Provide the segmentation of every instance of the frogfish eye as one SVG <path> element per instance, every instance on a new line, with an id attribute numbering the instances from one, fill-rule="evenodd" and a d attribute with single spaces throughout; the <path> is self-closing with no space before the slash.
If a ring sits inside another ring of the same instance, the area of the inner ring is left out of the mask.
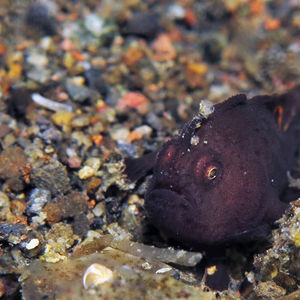
<path id="1" fill-rule="evenodd" d="M 217 177 L 218 171 L 216 167 L 214 166 L 210 166 L 206 169 L 205 176 L 206 176 L 208 180 L 212 180 L 216 178 Z"/>

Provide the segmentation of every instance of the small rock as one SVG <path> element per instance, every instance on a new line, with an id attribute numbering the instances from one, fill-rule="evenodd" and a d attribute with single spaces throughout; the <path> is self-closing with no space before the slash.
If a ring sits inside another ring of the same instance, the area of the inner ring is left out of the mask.
<path id="1" fill-rule="evenodd" d="M 102 162 L 100 158 L 93 157 L 88 159 L 85 162 L 85 166 L 89 166 L 90 167 L 96 171 L 98 171 L 100 167 Z"/>
<path id="2" fill-rule="evenodd" d="M 97 204 L 93 210 L 94 215 L 97 217 L 99 217 L 105 214 L 106 211 L 105 202 L 101 202 Z"/>
<path id="3" fill-rule="evenodd" d="M 70 126 L 72 120 L 75 116 L 75 114 L 71 112 L 61 111 L 52 115 L 52 119 L 55 124 L 59 126 Z"/>
<path id="4" fill-rule="evenodd" d="M 51 72 L 49 69 L 39 68 L 33 68 L 27 72 L 27 77 L 32 80 L 39 83 L 43 83 L 47 82 L 50 78 L 51 76 Z"/>
<path id="5" fill-rule="evenodd" d="M 117 146 L 120 151 L 121 151 L 124 156 L 133 157 L 136 155 L 138 150 L 136 146 L 133 144 L 126 141 L 120 140 L 117 141 Z"/>
<path id="6" fill-rule="evenodd" d="M 7 100 L 9 114 L 16 117 L 17 118 L 22 118 L 26 116 L 27 108 L 31 105 L 32 101 L 30 93 L 27 89 L 21 88 L 15 88 L 11 90 L 11 97 Z"/>
<path id="7" fill-rule="evenodd" d="M 170 4 L 167 10 L 167 16 L 172 19 L 183 19 L 185 15 L 185 9 L 183 7 L 176 3 Z"/>
<path id="8" fill-rule="evenodd" d="M 48 63 L 48 59 L 45 53 L 37 50 L 39 49 L 35 49 L 30 52 L 32 53 L 29 53 L 26 60 L 28 64 L 32 65 L 37 68 L 44 68 L 46 67 Z"/>
<path id="9" fill-rule="evenodd" d="M 38 3 L 33 3 L 29 8 L 26 17 L 26 23 L 30 26 L 35 28 L 43 32 L 48 35 L 55 35 L 57 31 L 56 27 L 57 25 L 56 21 L 54 17 L 50 15 L 50 13 L 47 7 L 43 5 Z"/>
<path id="10" fill-rule="evenodd" d="M 123 96 L 120 100 L 117 105 L 117 108 L 122 109 L 131 108 L 135 108 L 140 114 L 144 115 L 148 113 L 150 109 L 150 102 L 142 93 L 136 92 L 129 92 Z"/>
<path id="11" fill-rule="evenodd" d="M 51 199 L 51 195 L 50 191 L 43 189 L 36 188 L 30 193 L 29 198 L 29 200 L 27 204 L 27 213 L 30 214 L 37 214 L 37 215 L 41 212 L 43 208 Z"/>
<path id="12" fill-rule="evenodd" d="M 89 193 L 93 193 L 95 190 L 96 189 L 101 185 L 102 181 L 100 178 L 96 177 L 92 177 L 88 182 L 86 186 L 87 192 Z"/>
<path id="13" fill-rule="evenodd" d="M 88 87 L 97 90 L 104 98 L 107 94 L 108 90 L 106 83 L 101 76 L 102 72 L 100 69 L 94 68 L 90 68 L 92 69 L 87 70 L 84 74 Z"/>
<path id="14" fill-rule="evenodd" d="M 160 16 L 156 13 L 136 13 L 130 18 L 122 29 L 123 33 L 129 35 L 136 35 L 141 36 L 147 38 L 151 38 L 155 36 L 157 32 L 161 29 L 159 22 L 160 22 Z"/>
<path id="15" fill-rule="evenodd" d="M 83 179 L 87 179 L 95 175 L 96 171 L 92 168 L 88 166 L 84 166 L 83 168 L 79 170 L 78 174 L 79 178 L 85 180 Z"/>
<path id="16" fill-rule="evenodd" d="M 24 153 L 23 149 L 19 147 L 10 147 L 2 152 L 0 155 L 0 177 L 4 179 L 6 179 L 15 177 L 19 177 L 26 173 L 27 159 L 26 155 Z"/>
<path id="17" fill-rule="evenodd" d="M 60 206 L 55 203 L 48 203 L 43 210 L 46 214 L 47 221 L 49 224 L 53 224 L 58 222 L 61 220 L 62 216 Z"/>
<path id="18" fill-rule="evenodd" d="M 112 127 L 110 131 L 111 138 L 116 141 L 121 140 L 127 140 L 128 136 L 129 138 L 130 131 L 125 127 L 118 125 L 116 125 Z"/>
<path id="19" fill-rule="evenodd" d="M 81 159 L 76 155 L 73 156 L 72 155 L 69 159 L 68 157 L 68 164 L 70 168 L 80 168 L 82 163 Z"/>
<path id="20" fill-rule="evenodd" d="M 152 48 L 154 52 L 154 57 L 153 55 L 154 60 L 161 61 L 167 61 L 175 59 L 177 54 L 175 49 L 170 38 L 167 34 L 160 34 L 154 41 L 152 44 Z"/>
<path id="21" fill-rule="evenodd" d="M 155 129 L 159 131 L 162 130 L 163 126 L 162 122 L 161 121 L 153 112 L 149 112 L 146 116 L 146 119 L 147 123 L 148 123 Z"/>
<path id="22" fill-rule="evenodd" d="M 0 191 L 0 208 L 10 207 L 8 206 L 10 206 L 10 202 L 9 198 L 4 192 Z"/>
<path id="23" fill-rule="evenodd" d="M 74 118 L 71 123 L 72 127 L 76 128 L 80 128 L 88 126 L 90 123 L 90 119 L 92 118 L 88 115 L 84 114 L 85 115 L 81 115 Z"/>
<path id="24" fill-rule="evenodd" d="M 53 142 L 56 143 L 61 141 L 62 139 L 62 133 L 58 130 L 53 127 L 51 127 L 46 130 L 42 132 L 39 132 L 38 135 L 40 137 L 47 143 L 49 143 L 49 144 Z"/>
<path id="25" fill-rule="evenodd" d="M 140 134 L 144 137 L 145 137 L 149 138 L 151 135 L 153 131 L 151 127 L 147 125 L 144 125 L 140 126 L 134 129 L 134 130 Z"/>
<path id="26" fill-rule="evenodd" d="M 75 84 L 67 82 L 66 87 L 68 93 L 72 99 L 76 102 L 82 103 L 83 102 L 92 96 L 91 90 L 89 88 Z"/>
<path id="27" fill-rule="evenodd" d="M 3 125 L 0 125 L 0 138 L 2 138 L 8 134 L 11 130 L 11 128 L 5 124 L 1 124 Z"/>
<path id="28" fill-rule="evenodd" d="M 59 162 L 54 160 L 47 164 L 37 167 L 33 167 L 32 172 L 31 179 L 33 184 L 37 187 L 43 189 L 50 190 L 53 195 L 62 194 L 71 189 L 70 182 L 68 175 L 64 166 Z"/>
<path id="29" fill-rule="evenodd" d="M 55 202 L 60 208 L 61 209 L 61 213 L 63 218 L 72 217 L 84 213 L 86 213 L 88 209 L 88 203 L 85 195 L 82 194 L 78 192 L 71 192 L 66 195 L 62 197 L 58 197 Z"/>
<path id="30" fill-rule="evenodd" d="M 85 28 L 93 34 L 98 37 L 100 37 L 102 34 L 103 33 L 104 21 L 101 17 L 93 13 L 91 13 L 85 18 L 84 23 Z"/>
<path id="31" fill-rule="evenodd" d="M 89 225 L 89 221 L 86 215 L 82 213 L 80 214 L 79 214 L 74 217 L 74 221 L 72 224 L 72 228 L 74 233 L 80 236 L 85 236 L 87 233 L 89 229 L 90 223 Z"/>

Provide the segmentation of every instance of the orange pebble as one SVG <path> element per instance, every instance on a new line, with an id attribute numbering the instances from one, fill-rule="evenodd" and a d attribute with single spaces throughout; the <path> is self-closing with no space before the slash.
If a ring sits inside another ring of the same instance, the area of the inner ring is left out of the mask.
<path id="1" fill-rule="evenodd" d="M 149 105 L 149 100 L 142 94 L 138 92 L 128 92 L 119 102 L 117 105 L 118 108 L 136 108 L 142 115 L 145 111 L 145 110 Z"/>
<path id="2" fill-rule="evenodd" d="M 124 57 L 124 61 L 127 66 L 132 66 L 138 62 L 143 56 L 143 52 L 140 48 L 136 47 L 132 47 L 125 51 L 125 52 L 123 56 Z"/>
<path id="3" fill-rule="evenodd" d="M 95 207 L 96 203 L 97 202 L 93 199 L 87 203 L 89 203 L 89 208 L 91 209 Z"/>
<path id="4" fill-rule="evenodd" d="M 4 44 L 0 44 L 0 55 L 1 55 L 5 54 L 6 50 L 6 48 Z"/>
<path id="5" fill-rule="evenodd" d="M 249 4 L 251 13 L 255 15 L 257 15 L 263 12 L 263 10 L 265 6 L 264 2 L 261 0 L 251 0 Z"/>
<path id="6" fill-rule="evenodd" d="M 152 49 L 154 50 L 154 60 L 161 61 L 165 61 L 172 60 L 176 58 L 176 51 L 168 34 L 162 33 L 155 40 L 152 45 Z"/>
<path id="7" fill-rule="evenodd" d="M 279 19 L 269 18 L 271 19 L 266 20 L 264 26 L 266 30 L 275 30 L 279 28 L 281 24 L 280 20 Z"/>
<path id="8" fill-rule="evenodd" d="M 99 134 L 100 135 L 96 135 L 92 137 L 92 142 L 93 140 L 94 144 L 98 146 L 99 145 L 100 145 L 103 139 L 103 136 Z"/>
<path id="9" fill-rule="evenodd" d="M 139 133 L 137 131 L 134 131 L 130 132 L 128 139 L 129 142 L 133 142 L 131 141 L 142 139 L 143 136 Z"/>
<path id="10" fill-rule="evenodd" d="M 78 61 L 84 61 L 85 59 L 83 53 L 82 53 L 78 51 L 73 51 L 72 54 L 74 58 Z"/>
<path id="11" fill-rule="evenodd" d="M 185 14 L 184 18 L 185 20 L 190 26 L 194 26 L 196 24 L 197 20 L 196 16 L 194 12 L 191 8 L 187 8 Z"/>

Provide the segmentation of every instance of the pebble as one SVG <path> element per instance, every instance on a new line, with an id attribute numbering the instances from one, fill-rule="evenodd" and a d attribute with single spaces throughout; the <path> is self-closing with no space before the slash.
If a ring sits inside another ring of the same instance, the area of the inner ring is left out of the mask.
<path id="1" fill-rule="evenodd" d="M 26 173 L 27 162 L 27 158 L 25 154 L 24 153 L 23 149 L 17 146 L 12 146 L 14 147 L 10 147 L 3 151 L 0 155 L 0 178 L 6 179 L 15 177 L 19 177 Z"/>
<path id="2" fill-rule="evenodd" d="M 69 167 L 73 169 L 74 167 L 74 169 L 79 168 L 81 167 L 82 161 L 77 155 L 73 156 L 72 156 L 68 158 L 68 163 Z"/>
<path id="3" fill-rule="evenodd" d="M 53 195 L 61 194 L 67 192 L 70 188 L 70 180 L 68 176 L 67 172 L 65 168 L 60 162 L 52 159 L 49 163 L 41 166 L 39 165 L 33 165 L 32 168 L 31 179 L 33 184 L 38 188 L 49 190 Z"/>
<path id="4" fill-rule="evenodd" d="M 28 55 L 26 60 L 28 64 L 29 64 L 36 67 L 37 68 L 41 68 L 41 69 L 46 67 L 49 62 L 48 58 L 47 57 L 44 52 L 39 51 L 39 49 L 33 49 L 31 53 Z"/>
<path id="5" fill-rule="evenodd" d="M 130 132 L 128 128 L 118 125 L 114 125 L 110 130 L 110 135 L 113 140 L 117 141 L 119 140 L 123 140 L 123 141 L 128 139 Z"/>
<path id="6" fill-rule="evenodd" d="M 76 128 L 80 128 L 88 126 L 90 123 L 90 119 L 91 119 L 90 115 L 84 114 L 82 115 L 76 116 L 72 121 L 71 123 L 72 127 Z"/>
<path id="7" fill-rule="evenodd" d="M 59 126 L 70 126 L 71 124 L 71 122 L 75 116 L 75 114 L 71 112 L 61 111 L 52 115 L 52 119 L 55 124 Z"/>
<path id="8" fill-rule="evenodd" d="M 105 214 L 106 210 L 105 202 L 101 202 L 97 204 L 93 210 L 94 215 L 97 217 L 99 217 Z"/>
<path id="9" fill-rule="evenodd" d="M 57 31 L 56 26 L 57 23 L 55 19 L 50 13 L 48 7 L 37 2 L 32 4 L 29 8 L 27 12 L 26 19 L 26 23 L 30 26 L 35 28 L 43 32 L 48 35 L 55 35 Z"/>
<path id="10" fill-rule="evenodd" d="M 154 37 L 161 27 L 160 26 L 160 16 L 156 13 L 136 13 L 130 18 L 122 29 L 123 33 L 125 34 L 132 35 L 136 35 L 148 38 L 150 38 Z"/>
<path id="11" fill-rule="evenodd" d="M 41 138 L 47 143 L 49 143 L 49 144 L 53 142 L 56 143 L 61 141 L 62 139 L 62 135 L 61 131 L 58 130 L 53 127 L 50 127 L 50 128 L 42 132 L 39 132 L 38 135 Z"/>
<path id="12" fill-rule="evenodd" d="M 161 121 L 159 117 L 154 113 L 153 112 L 150 112 L 146 115 L 146 119 L 147 123 L 148 123 L 155 129 L 159 131 L 162 130 L 163 126 Z"/>
<path id="13" fill-rule="evenodd" d="M 56 201 L 55 203 L 60 207 L 62 216 L 64 218 L 73 217 L 77 215 L 85 214 L 87 211 L 89 207 L 88 208 L 88 203 L 85 195 L 79 192 L 77 192 L 73 191 L 69 193 L 62 197 L 57 197 Z"/>
<path id="14" fill-rule="evenodd" d="M 84 166 L 83 168 L 79 170 L 78 175 L 80 179 L 87 179 L 95 175 L 96 171 L 92 167 L 88 166 Z"/>
<path id="15" fill-rule="evenodd" d="M 96 90 L 104 97 L 107 95 L 108 89 L 106 82 L 104 80 L 101 75 L 102 73 L 103 72 L 99 69 L 95 68 L 91 68 L 87 70 L 84 74 L 88 87 Z"/>
<path id="16" fill-rule="evenodd" d="M 29 199 L 27 203 L 27 213 L 30 214 L 39 214 L 42 210 L 45 205 L 51 200 L 51 194 L 49 190 L 48 190 L 36 188 L 32 190 L 29 196 Z"/>
<path id="17" fill-rule="evenodd" d="M 0 191 L 0 208 L 10 207 L 8 206 L 10 206 L 10 202 L 9 198 L 4 192 Z"/>
<path id="18" fill-rule="evenodd" d="M 96 171 L 98 171 L 100 167 L 102 162 L 100 158 L 93 157 L 88 159 L 85 162 L 85 166 L 89 166 L 90 167 Z"/>
<path id="19" fill-rule="evenodd" d="M 127 141 L 122 140 L 118 140 L 117 143 L 117 148 L 122 152 L 124 156 L 134 157 L 137 153 L 138 149 L 135 145 Z"/>
<path id="20" fill-rule="evenodd" d="M 27 72 L 27 77 L 32 80 L 39 83 L 45 83 L 49 80 L 51 76 L 51 72 L 49 69 L 39 68 L 33 68 Z"/>
<path id="21" fill-rule="evenodd" d="M 226 98 L 230 93 L 230 88 L 226 85 L 217 84 L 213 84 L 210 86 L 208 98 L 212 100 L 217 99 Z"/>
<path id="22" fill-rule="evenodd" d="M 31 239 L 26 245 L 26 248 L 27 250 L 31 250 L 37 247 L 40 243 L 40 241 L 38 239 L 34 238 L 35 239 Z"/>
<path id="23" fill-rule="evenodd" d="M 172 19 L 183 19 L 185 15 L 185 9 L 183 7 L 176 3 L 169 5 L 167 9 L 167 16 Z"/>
<path id="24" fill-rule="evenodd" d="M 98 37 L 100 37 L 103 32 L 104 22 L 104 20 L 99 16 L 93 13 L 91 13 L 85 18 L 84 23 L 85 28 L 93 34 Z"/>
<path id="25" fill-rule="evenodd" d="M 146 125 L 142 125 L 142 126 L 137 127 L 133 130 L 135 131 L 142 135 L 144 137 L 145 137 L 149 138 L 151 135 L 153 131 L 153 130 L 150 126 Z"/>
<path id="26" fill-rule="evenodd" d="M 76 102 L 82 103 L 83 102 L 89 98 L 91 97 L 91 91 L 89 88 L 68 82 L 67 81 L 66 88 L 68 93 L 72 99 Z"/>

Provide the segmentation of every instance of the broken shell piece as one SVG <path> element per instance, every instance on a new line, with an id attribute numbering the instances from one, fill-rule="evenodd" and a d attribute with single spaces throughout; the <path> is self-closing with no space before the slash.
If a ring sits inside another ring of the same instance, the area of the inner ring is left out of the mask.
<path id="1" fill-rule="evenodd" d="M 214 108 L 213 103 L 208 100 L 201 100 L 199 104 L 199 113 L 202 117 L 207 118 L 212 112 L 213 114 Z"/>
<path id="2" fill-rule="evenodd" d="M 85 289 L 88 289 L 104 283 L 112 279 L 113 277 L 113 272 L 108 268 L 103 265 L 95 263 L 91 265 L 90 265 L 85 272 L 83 278 L 83 284 Z"/>

